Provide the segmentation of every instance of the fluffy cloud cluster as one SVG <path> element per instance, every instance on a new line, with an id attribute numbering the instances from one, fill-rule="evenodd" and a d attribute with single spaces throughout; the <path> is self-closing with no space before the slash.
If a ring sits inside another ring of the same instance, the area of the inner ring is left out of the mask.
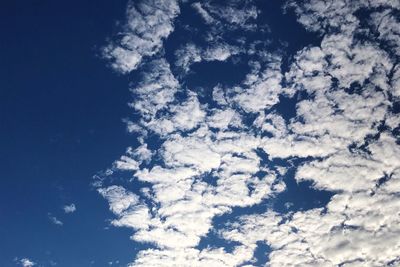
<path id="1" fill-rule="evenodd" d="M 129 171 L 133 179 L 117 185 L 110 178 L 97 183 L 99 193 L 108 200 L 111 210 L 116 216 L 112 225 L 133 228 L 132 240 L 153 245 L 139 252 L 131 266 L 257 266 L 256 249 L 263 243 L 270 246 L 267 266 L 383 266 L 400 264 L 400 159 L 399 132 L 400 122 L 398 112 L 400 84 L 398 14 L 400 7 L 399 1 L 306 0 L 289 2 L 285 8 L 295 11 L 299 22 L 307 29 L 323 36 L 320 45 L 305 47 L 297 52 L 287 71 L 282 71 L 282 55 L 277 51 L 254 51 L 244 38 L 241 45 L 225 38 L 224 31 L 255 31 L 261 27 L 254 21 L 260 12 L 252 2 L 231 0 L 224 8 L 210 1 L 181 4 L 191 6 L 201 17 L 213 36 L 208 39 L 211 45 L 206 48 L 190 43 L 176 49 L 177 61 L 170 63 L 158 53 L 162 46 L 162 42 L 172 30 L 172 21 L 180 11 L 176 2 L 167 7 L 167 1 L 140 2 L 128 7 L 129 30 L 123 42 L 124 48 L 113 45 L 105 50 L 114 60 L 114 67 L 123 73 L 136 69 L 143 56 L 153 57 L 142 62 L 141 79 L 132 90 L 135 98 L 131 105 L 140 118 L 128 122 L 129 130 L 138 134 L 139 147 L 128 150 L 114 165 L 113 170 Z M 206 100 L 174 76 L 171 65 L 182 67 L 183 78 L 193 62 L 224 60 L 239 54 L 249 58 L 250 70 L 243 81 L 232 87 L 220 86 L 212 87 L 212 97 Z M 280 195 L 286 188 L 284 178 L 289 167 L 296 170 L 294 179 L 298 182 L 311 180 L 313 189 L 334 192 L 326 207 L 282 213 L 271 208 L 229 219 L 221 229 L 215 225 L 215 219 L 241 208 L 257 207 Z M 295 116 L 288 119 L 274 109 L 282 97 L 297 98 Z M 212 232 L 227 243 L 234 244 L 232 249 L 210 245 L 205 247 L 199 245 Z M 132 181 L 140 186 L 140 190 L 129 189 Z M 271 163 L 280 160 L 281 165 Z"/>
<path id="2" fill-rule="evenodd" d="M 153 56 L 159 52 L 163 45 L 163 40 L 168 37 L 173 30 L 173 21 L 180 11 L 177 1 L 173 0 L 153 0 L 149 1 L 142 1 L 138 3 L 130 2 L 126 12 L 127 20 L 124 29 L 120 34 L 119 40 L 111 43 L 105 47 L 103 52 L 104 56 L 112 61 L 112 67 L 118 71 L 123 73 L 127 73 L 137 68 L 144 57 Z"/>

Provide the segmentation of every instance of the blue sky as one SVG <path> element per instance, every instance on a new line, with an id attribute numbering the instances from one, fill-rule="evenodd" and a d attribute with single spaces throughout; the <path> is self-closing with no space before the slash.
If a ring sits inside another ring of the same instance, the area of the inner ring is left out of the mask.
<path id="1" fill-rule="evenodd" d="M 2 31 L 0 55 L 0 160 L 2 168 L 0 192 L 0 266 L 248 266 L 395 266 L 400 263 L 399 193 L 400 189 L 400 115 L 400 32 L 400 3 L 395 0 L 380 1 L 322 0 L 288 1 L 239 0 L 219 1 L 140 0 L 130 1 L 43 1 L 3 1 L 0 5 L 0 27 Z"/>
<path id="2" fill-rule="evenodd" d="M 125 229 L 104 229 L 108 224 L 108 207 L 90 186 L 92 176 L 113 162 L 131 143 L 121 119 L 129 114 L 128 101 L 127 78 L 113 74 L 99 56 L 98 47 L 102 45 L 115 26 L 115 21 L 124 15 L 126 3 L 113 3 L 109 1 L 67 1 L 63 2 L 45 1 L 2 1 L 0 11 L 2 35 L 1 48 L 1 136 L 1 175 L 0 212 L 2 222 L 0 228 L 0 266 L 16 266 L 14 258 L 32 257 L 38 263 L 48 266 L 50 261 L 57 262 L 57 266 L 88 266 L 93 259 L 100 266 L 106 266 L 106 262 L 118 260 L 122 262 L 131 260 L 134 246 L 127 237 Z M 74 202 L 78 210 L 70 214 L 65 214 L 62 208 Z M 48 212 L 64 223 L 62 227 L 53 224 L 49 219 Z"/>

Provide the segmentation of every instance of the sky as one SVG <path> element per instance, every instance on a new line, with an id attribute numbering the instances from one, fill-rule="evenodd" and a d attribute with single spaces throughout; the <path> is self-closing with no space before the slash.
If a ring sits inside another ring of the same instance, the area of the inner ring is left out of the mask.
<path id="1" fill-rule="evenodd" d="M 0 266 L 183 266 L 249 267 L 254 266 L 400 266 L 400 2 L 396 0 L 302 0 L 260 0 L 194 1 L 190 0 L 72 1 L 31 0 L 27 1 L 1 1 L 0 6 L 0 129 L 1 187 L 0 192 Z"/>

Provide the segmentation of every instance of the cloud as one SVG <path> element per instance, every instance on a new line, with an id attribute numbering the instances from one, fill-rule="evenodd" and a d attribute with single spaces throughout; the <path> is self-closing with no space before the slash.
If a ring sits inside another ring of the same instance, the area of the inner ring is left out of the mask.
<path id="1" fill-rule="evenodd" d="M 31 267 L 37 265 L 36 263 L 31 260 L 27 258 L 18 259 L 20 258 L 15 258 L 14 261 L 18 263 L 20 265 L 24 267 Z"/>
<path id="2" fill-rule="evenodd" d="M 393 210 L 398 208 L 398 200 L 391 190 L 397 190 L 399 161 L 393 158 L 399 147 L 389 127 L 398 127 L 398 123 L 390 122 L 386 131 L 379 130 L 378 125 L 387 120 L 393 120 L 389 110 L 391 105 L 387 92 L 394 90 L 387 80 L 393 65 L 386 51 L 380 49 L 372 43 L 359 41 L 347 30 L 358 23 L 352 15 L 348 16 L 349 22 L 343 24 L 342 14 L 347 13 L 352 14 L 355 10 L 347 10 L 358 5 L 347 5 L 339 1 L 328 7 L 336 10 L 331 15 L 320 2 L 311 1 L 298 7 L 299 20 L 311 30 L 325 30 L 331 27 L 340 28 L 333 33 L 325 35 L 320 48 L 307 48 L 297 54 L 295 63 L 286 76 L 298 90 L 307 90 L 312 96 L 297 103 L 296 118 L 291 120 L 288 125 L 283 127 L 274 122 L 263 129 L 271 133 L 273 138 L 264 138 L 264 150 L 272 157 L 286 158 L 295 157 L 319 157 L 309 161 L 298 167 L 295 178 L 299 181 L 304 180 L 312 180 L 314 187 L 337 192 L 326 208 L 295 212 L 286 216 L 271 211 L 260 215 L 243 216 L 240 222 L 229 224 L 230 230 L 222 230 L 221 233 L 225 238 L 249 245 L 264 242 L 273 249 L 269 256 L 269 265 L 274 266 L 290 266 L 297 265 L 318 266 L 355 265 L 382 266 L 399 263 L 398 246 L 392 233 L 397 233 L 397 217 L 392 214 Z M 349 88 L 356 84 L 361 84 L 361 92 L 352 92 Z M 321 24 L 314 22 L 322 16 Z"/>
<path id="3" fill-rule="evenodd" d="M 220 5 L 217 3 L 210 1 L 205 1 L 205 3 L 201 5 L 198 1 L 192 5 L 194 9 L 198 12 L 207 24 L 220 23 L 225 25 L 223 26 L 233 27 L 238 26 L 244 28 L 249 27 L 248 22 L 256 19 L 258 15 L 258 11 L 255 5 L 249 1 L 244 1 L 241 3 L 238 1 L 226 1 L 225 5 Z M 218 22 L 215 21 L 218 20 Z"/>
<path id="4" fill-rule="evenodd" d="M 215 19 L 211 16 L 207 10 L 205 10 L 200 2 L 195 2 L 197 3 L 193 3 L 192 6 L 201 16 L 207 24 L 211 24 L 215 22 Z"/>
<path id="5" fill-rule="evenodd" d="M 48 213 L 48 217 L 50 221 L 54 224 L 59 226 L 63 226 L 63 222 L 58 219 L 50 213 Z"/>
<path id="6" fill-rule="evenodd" d="M 157 118 L 143 123 L 144 126 L 149 129 L 160 135 L 167 135 L 173 132 L 178 131 L 186 131 L 191 130 L 198 126 L 200 122 L 204 120 L 205 113 L 195 93 L 192 92 L 188 94 L 188 98 L 179 105 L 171 105 L 165 110 L 166 114 L 161 118 Z"/>
<path id="7" fill-rule="evenodd" d="M 157 33 L 161 26 L 157 24 L 151 29 L 139 23 L 155 12 L 153 5 L 128 6 L 128 11 L 137 14 L 132 23 L 140 30 L 132 30 L 131 35 L 152 34 L 157 45 L 138 47 L 132 50 L 141 51 L 136 63 L 121 68 L 123 73 L 139 67 L 140 77 L 131 88 L 135 100 L 130 104 L 138 118 L 128 122 L 128 128 L 138 134 L 139 146 L 128 148 L 126 154 L 114 163 L 111 173 L 98 186 L 98 191 L 109 203 L 110 209 L 115 215 L 112 225 L 134 229 L 131 238 L 135 242 L 151 244 L 150 248 L 140 250 L 131 266 L 253 266 L 257 263 L 256 252 L 261 243 L 270 247 L 267 266 L 383 266 L 400 263 L 400 248 L 397 237 L 400 232 L 398 215 L 400 175 L 398 132 L 400 120 L 394 106 L 398 105 L 400 73 L 397 55 L 397 13 L 400 7 L 396 1 L 336 1 L 309 0 L 300 2 L 290 1 L 285 8 L 294 10 L 298 20 L 307 30 L 315 32 L 321 36 L 321 43 L 301 48 L 291 59 L 287 68 L 283 68 L 285 54 L 268 47 L 265 40 L 249 41 L 245 38 L 233 42 L 227 35 L 240 28 L 246 33 L 260 28 L 254 26 L 259 12 L 249 0 L 242 7 L 238 1 L 229 1 L 225 8 L 210 1 L 191 4 L 208 26 L 205 39 L 211 44 L 206 47 L 190 41 L 175 50 L 176 61 L 170 63 L 155 51 L 161 50 L 162 42 L 173 29 L 171 22 L 179 12 L 175 5 L 158 13 L 167 28 L 162 35 Z M 193 63 L 216 60 L 226 61 L 231 55 L 238 55 L 248 62 L 249 70 L 244 80 L 233 86 L 218 85 L 208 91 L 208 99 L 186 85 L 185 74 Z M 327 190 L 334 195 L 324 207 L 294 210 L 285 214 L 273 209 L 272 203 L 288 188 L 286 170 L 294 169 L 294 182 L 309 181 L 313 190 Z M 282 95 L 294 102 L 295 115 L 289 118 L 277 111 Z M 122 186 L 109 177 L 121 171 L 128 171 L 132 179 Z M 228 245 L 201 245 L 210 234 L 215 234 Z M 358 14 L 366 9 L 368 14 L 363 17 Z M 182 68 L 172 71 L 170 65 Z"/>
<path id="8" fill-rule="evenodd" d="M 108 265 L 112 266 L 113 265 L 119 265 L 120 261 L 118 260 L 114 260 L 116 261 L 110 261 L 109 260 Z"/>
<path id="9" fill-rule="evenodd" d="M 163 40 L 168 37 L 173 30 L 173 21 L 180 11 L 177 1 L 171 0 L 150 0 L 152 1 L 129 2 L 126 14 L 126 24 L 119 40 L 112 42 L 103 49 L 103 53 L 104 57 L 112 61 L 112 67 L 117 71 L 123 73 L 127 73 L 137 68 L 144 57 L 152 56 L 158 53 L 161 49 Z"/>
<path id="10" fill-rule="evenodd" d="M 233 88 L 240 92 L 231 99 L 247 112 L 253 112 L 255 113 L 270 108 L 279 102 L 279 96 L 283 90 L 281 86 L 282 75 L 280 68 L 281 63 L 279 58 L 272 56 L 271 60 L 262 72 L 259 65 L 257 63 L 255 70 L 250 74 L 248 74 L 246 79 L 243 83 L 246 89 Z"/>
<path id="11" fill-rule="evenodd" d="M 175 51 L 176 60 L 175 65 L 181 68 L 186 72 L 190 71 L 190 66 L 194 63 L 198 63 L 204 61 L 225 61 L 231 57 L 240 54 L 242 51 L 238 46 L 230 45 L 224 42 L 217 42 L 207 47 L 199 47 L 192 43 L 188 43 Z"/>
<path id="12" fill-rule="evenodd" d="M 74 203 L 69 204 L 71 205 L 65 205 L 63 208 L 64 212 L 67 213 L 72 213 L 76 211 L 76 207 Z"/>
<path id="13" fill-rule="evenodd" d="M 97 191 L 105 198 L 109 201 L 110 206 L 110 210 L 116 214 L 120 214 L 122 213 L 130 207 L 138 203 L 138 197 L 132 193 L 127 191 L 126 190 L 126 189 L 121 186 L 109 186 L 111 187 L 97 189 L 99 190 Z"/>
<path id="14" fill-rule="evenodd" d="M 154 117 L 157 113 L 159 111 L 167 107 L 167 105 L 174 100 L 174 96 L 179 87 L 179 83 L 172 73 L 168 62 L 164 59 L 157 59 L 148 63 L 142 74 L 142 78 L 138 85 L 131 91 L 136 95 L 135 102 L 130 105 L 137 110 L 141 115 L 147 119 Z"/>
<path id="15" fill-rule="evenodd" d="M 367 191 L 353 194 L 339 194 L 333 197 L 326 210 L 322 209 L 315 209 L 303 212 L 297 212 L 287 217 L 271 212 L 259 215 L 243 216 L 240 220 L 229 225 L 230 230 L 223 230 L 222 234 L 225 238 L 243 243 L 249 246 L 260 241 L 267 243 L 272 249 L 269 260 L 272 266 L 290 266 L 297 265 L 334 266 L 342 264 L 346 266 L 359 265 L 385 266 L 391 262 L 398 262 L 398 246 L 396 238 L 393 234 L 399 231 L 397 224 L 398 218 L 392 212 L 398 208 L 399 203 L 398 198 L 391 194 L 394 184 L 398 183 L 398 176 L 391 178 L 389 183 L 385 185 L 385 189 L 378 189 L 372 197 Z M 391 203 L 386 206 L 382 203 Z"/>
<path id="16" fill-rule="evenodd" d="M 179 266 L 204 266 L 204 265 L 225 267 L 232 266 L 237 266 L 244 261 L 242 259 L 250 259 L 252 255 L 252 249 L 242 247 L 235 250 L 234 253 L 227 253 L 222 249 L 207 249 L 200 251 L 196 249 L 168 250 L 158 250 L 152 249 L 140 252 L 135 262 L 128 266 L 149 266 L 153 265 L 165 267 L 174 265 Z M 168 258 L 168 261 L 164 260 Z"/>
<path id="17" fill-rule="evenodd" d="M 185 76 L 190 70 L 191 65 L 195 63 L 217 61 L 238 60 L 233 58 L 242 55 L 261 52 L 260 49 L 255 47 L 268 42 L 264 36 L 254 41 L 246 42 L 247 34 L 254 31 L 258 26 L 255 22 L 258 16 L 259 12 L 255 4 L 250 1 L 242 1 L 230 0 L 224 2 L 224 6 L 216 1 L 208 1 L 196 2 L 191 4 L 192 9 L 198 13 L 207 26 L 204 33 L 196 37 L 203 41 L 196 43 L 190 41 L 180 46 L 175 51 L 175 65 L 180 68 L 181 72 L 178 76 Z M 230 38 L 230 36 L 240 33 L 240 37 L 236 38 Z"/>

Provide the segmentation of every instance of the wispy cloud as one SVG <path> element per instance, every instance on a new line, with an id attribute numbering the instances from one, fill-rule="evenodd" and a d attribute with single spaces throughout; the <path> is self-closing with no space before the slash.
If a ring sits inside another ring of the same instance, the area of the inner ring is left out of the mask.
<path id="1" fill-rule="evenodd" d="M 50 213 L 48 213 L 48 217 L 51 222 L 56 225 L 63 226 L 63 222 L 58 219 Z"/>

